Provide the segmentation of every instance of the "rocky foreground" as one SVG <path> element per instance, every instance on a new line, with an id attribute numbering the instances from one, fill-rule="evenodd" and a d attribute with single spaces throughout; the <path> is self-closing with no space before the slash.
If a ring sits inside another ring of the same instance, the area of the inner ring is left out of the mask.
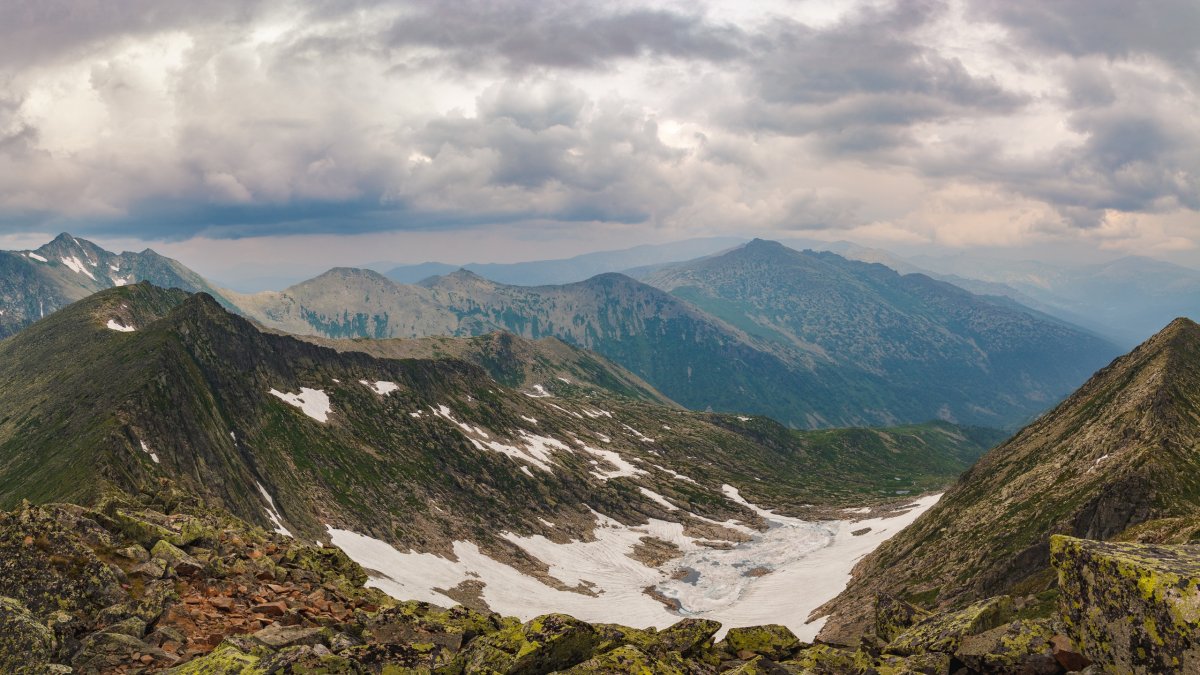
<path id="1" fill-rule="evenodd" d="M 719 623 L 687 618 L 664 630 L 586 623 L 564 615 L 546 615 L 525 623 L 495 614 L 395 600 L 364 586 L 368 574 L 335 548 L 309 545 L 263 531 L 166 488 L 154 496 L 109 496 L 93 509 L 72 505 L 26 506 L 0 516 L 0 672 L 9 673 L 497 673 L 940 673 L 1194 672 L 1200 653 L 1200 548 L 1100 544 L 1056 538 L 1054 558 L 1062 583 L 1062 617 L 1028 618 L 1010 597 L 991 598 L 958 611 L 932 614 L 889 596 L 877 601 L 873 631 L 856 647 L 802 643 L 781 625 L 733 629 L 717 642 Z"/>

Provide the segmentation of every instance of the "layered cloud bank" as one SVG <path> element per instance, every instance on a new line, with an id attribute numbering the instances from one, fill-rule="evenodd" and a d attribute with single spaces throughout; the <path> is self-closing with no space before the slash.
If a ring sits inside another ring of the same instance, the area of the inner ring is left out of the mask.
<path id="1" fill-rule="evenodd" d="M 1193 247 L 1200 197 L 1199 50 L 1200 10 L 1194 2 L 1168 0 L 1143 9 L 1124 2 L 1042 2 L 975 0 L 908 2 L 633 3 L 433 1 L 329 3 L 286 1 L 192 3 L 133 0 L 109 8 L 73 0 L 17 1 L 0 6 L 0 233 L 60 229 L 145 240 L 506 227 L 525 232 L 652 229 L 673 235 L 785 232 L 955 246 L 1071 241 L 1122 251 L 1175 252 Z"/>

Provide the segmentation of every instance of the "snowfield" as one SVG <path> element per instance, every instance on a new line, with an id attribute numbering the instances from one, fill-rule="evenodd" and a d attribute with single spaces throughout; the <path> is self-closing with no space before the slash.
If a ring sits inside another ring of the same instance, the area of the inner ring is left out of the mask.
<path id="1" fill-rule="evenodd" d="M 508 532 L 501 536 L 548 565 L 550 575 L 568 588 L 589 587 L 596 595 L 557 589 L 483 554 L 473 542 L 455 541 L 453 561 L 429 553 L 401 552 L 384 542 L 346 530 L 327 528 L 333 542 L 364 567 L 379 573 L 368 583 L 400 599 L 415 599 L 446 606 L 457 604 L 434 588 L 450 589 L 467 580 L 483 581 L 482 599 L 495 611 L 527 620 L 544 613 L 563 612 L 587 621 L 615 622 L 638 627 L 665 627 L 688 615 L 722 621 L 724 628 L 782 622 L 803 640 L 813 640 L 825 619 L 806 623 L 812 610 L 831 599 L 847 585 L 853 565 L 937 502 L 939 494 L 916 499 L 908 511 L 889 518 L 809 522 L 773 513 L 747 502 L 732 486 L 725 486 L 726 497 L 753 510 L 769 522 L 769 530 L 760 533 L 734 523 L 720 523 L 753 534 L 752 540 L 725 550 L 711 548 L 684 534 L 682 524 L 654 519 L 642 525 L 627 526 L 596 511 L 595 541 L 558 544 L 539 534 L 527 537 Z M 684 555 L 659 568 L 650 568 L 629 556 L 634 547 L 647 536 L 676 544 Z M 646 593 L 648 588 L 679 603 L 678 613 Z M 642 493 L 662 505 L 671 502 L 645 488 Z M 855 536 L 851 533 L 867 528 L 868 532 Z"/>
<path id="2" fill-rule="evenodd" d="M 291 405 L 300 409 L 308 416 L 320 422 L 324 423 L 328 421 L 328 415 L 332 412 L 328 395 L 321 390 L 302 387 L 300 394 L 285 393 L 272 388 L 268 392 Z"/>
<path id="3" fill-rule="evenodd" d="M 129 326 L 125 326 L 115 319 L 109 319 L 106 325 L 109 329 L 120 332 L 134 332 L 136 328 Z"/>

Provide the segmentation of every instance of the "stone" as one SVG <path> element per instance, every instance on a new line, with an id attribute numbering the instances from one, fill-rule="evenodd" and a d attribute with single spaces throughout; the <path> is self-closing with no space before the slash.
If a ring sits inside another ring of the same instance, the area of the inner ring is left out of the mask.
<path id="1" fill-rule="evenodd" d="M 786 668 L 763 656 L 758 655 L 731 669 L 723 671 L 726 675 L 790 675 L 790 671 Z"/>
<path id="2" fill-rule="evenodd" d="M 1061 612 L 1084 657 L 1111 670 L 1130 673 L 1200 672 L 1200 546 L 1190 545 L 1173 546 L 1091 541 L 1055 535 L 1051 540 L 1051 562 L 1058 574 Z"/>
<path id="3" fill-rule="evenodd" d="M 477 638 L 469 643 L 455 662 L 466 672 L 493 672 L 505 674 L 539 675 L 569 668 L 591 658 L 594 648 L 600 643 L 600 636 L 591 625 L 569 616 L 560 614 L 538 616 L 529 622 Z"/>
<path id="4" fill-rule="evenodd" d="M 1082 671 L 1092 663 L 1083 655 L 1075 643 L 1069 636 L 1059 633 L 1051 638 L 1052 653 L 1056 661 L 1067 671 Z"/>
<path id="5" fill-rule="evenodd" d="M 741 656 L 741 654 L 759 655 L 776 661 L 788 658 L 802 643 L 787 627 L 777 624 L 759 626 L 731 628 L 724 639 L 718 646 L 728 653 Z"/>
<path id="6" fill-rule="evenodd" d="M 1059 672 L 1060 666 L 1054 655 L 1052 640 L 1057 632 L 1049 621 L 1019 620 L 995 628 L 979 634 L 962 638 L 955 657 L 965 665 L 979 672 L 992 673 L 1020 673 L 1024 675 L 1054 675 Z"/>
<path id="7" fill-rule="evenodd" d="M 0 597 L 0 672 L 16 672 L 20 667 L 39 666 L 48 663 L 54 652 L 56 645 L 55 635 L 52 630 L 39 622 L 20 601 L 10 598 Z"/>
<path id="8" fill-rule="evenodd" d="M 282 616 L 288 612 L 288 607 L 286 603 L 282 601 L 268 603 L 263 603 L 255 606 L 250 610 L 256 614 L 260 614 L 266 616 Z"/>
<path id="9" fill-rule="evenodd" d="M 186 553 L 170 542 L 164 539 L 157 542 L 151 550 L 151 557 L 164 562 L 182 576 L 190 576 L 201 571 L 204 567 L 198 560 Z"/>
<path id="10" fill-rule="evenodd" d="M 885 654 L 904 656 L 933 652 L 952 654 L 957 651 L 961 640 L 965 637 L 978 634 L 996 627 L 1010 620 L 1014 613 L 1012 601 L 1007 595 L 979 601 L 961 610 L 930 615 L 905 630 L 883 648 Z"/>
<path id="11" fill-rule="evenodd" d="M 265 628 L 252 634 L 252 638 L 265 646 L 275 650 L 296 646 L 314 646 L 321 643 L 321 628 L 276 625 Z"/>
<path id="12" fill-rule="evenodd" d="M 876 599 L 874 614 L 874 634 L 884 643 L 890 642 L 910 627 L 930 616 L 930 612 L 888 594 L 880 594 Z"/>
<path id="13" fill-rule="evenodd" d="M 630 645 L 626 645 L 606 652 L 563 671 L 567 675 L 623 675 L 636 672 L 640 675 L 683 675 L 686 671 L 677 653 L 673 658 L 657 659 Z"/>

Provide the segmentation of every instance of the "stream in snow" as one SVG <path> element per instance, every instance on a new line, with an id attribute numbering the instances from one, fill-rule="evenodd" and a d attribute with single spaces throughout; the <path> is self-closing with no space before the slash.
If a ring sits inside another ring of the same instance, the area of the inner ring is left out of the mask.
<path id="1" fill-rule="evenodd" d="M 771 513 L 745 501 L 734 487 L 725 486 L 726 497 L 755 511 L 770 523 L 767 532 L 754 532 L 751 540 L 724 550 L 705 546 L 685 535 L 680 524 L 652 519 L 646 525 L 627 526 L 597 513 L 596 541 L 559 544 L 539 535 L 525 537 L 509 533 L 505 537 L 548 565 L 550 575 L 572 588 L 580 584 L 594 589 L 596 596 L 556 589 L 487 556 L 471 542 L 455 542 L 455 561 L 426 553 L 400 552 L 386 543 L 350 531 L 328 528 L 332 541 L 373 574 L 370 584 L 398 598 L 422 600 L 445 606 L 456 604 L 442 592 L 470 579 L 484 583 L 482 598 L 494 611 L 526 620 L 547 612 L 563 612 L 588 621 L 614 622 L 638 627 L 671 625 L 685 615 L 721 620 L 725 628 L 770 623 L 786 624 L 800 639 L 811 640 L 821 628 L 824 619 L 806 624 L 810 612 L 839 593 L 849 581 L 851 569 L 858 561 L 937 502 L 939 494 L 914 499 L 912 509 L 889 518 L 810 522 Z M 646 535 L 675 543 L 684 555 L 660 568 L 649 568 L 628 556 L 635 545 Z M 645 592 L 648 587 L 681 605 L 676 613 Z"/>

